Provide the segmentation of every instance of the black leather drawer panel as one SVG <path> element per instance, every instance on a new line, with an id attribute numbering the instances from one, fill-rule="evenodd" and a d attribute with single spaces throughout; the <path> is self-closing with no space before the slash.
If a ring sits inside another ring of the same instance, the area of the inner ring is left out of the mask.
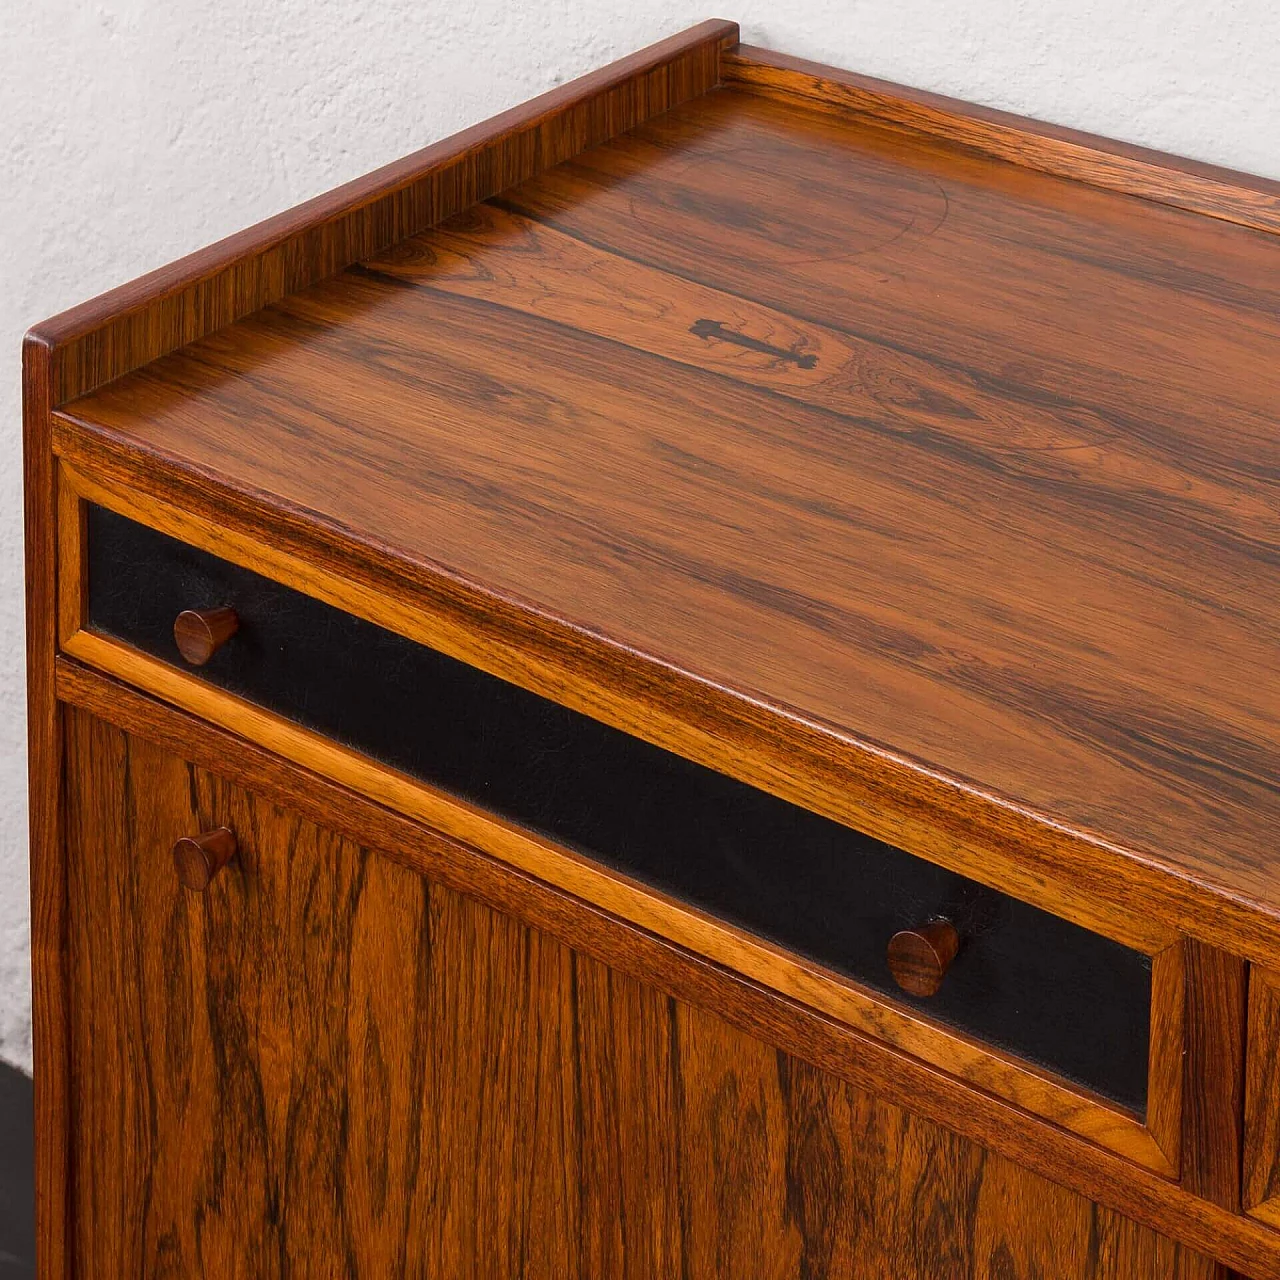
<path id="1" fill-rule="evenodd" d="M 197 673 L 203 679 L 716 913 L 985 1040 L 1058 1072 L 1142 1113 L 1145 1109 L 1151 984 L 1149 957 L 687 760 L 100 508 L 90 507 L 88 523 L 88 625 L 186 670 L 173 640 L 173 620 L 182 609 L 232 605 L 241 619 L 238 634 Z M 887 969 L 886 942 L 897 929 L 920 924 L 938 913 L 957 922 L 965 941 L 937 995 L 919 1002 L 898 991 Z"/>

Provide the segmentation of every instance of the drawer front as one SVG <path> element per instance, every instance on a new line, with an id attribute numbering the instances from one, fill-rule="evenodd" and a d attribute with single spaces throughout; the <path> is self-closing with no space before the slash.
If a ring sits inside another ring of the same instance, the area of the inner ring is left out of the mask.
<path id="1" fill-rule="evenodd" d="M 182 667 L 173 625 L 182 610 L 233 607 L 239 620 L 235 634 L 198 671 L 199 678 L 679 897 L 991 1044 L 1088 1088 L 1141 1117 L 1146 1111 L 1152 981 L 1150 957 L 650 744 L 113 513 L 91 506 L 87 515 L 87 624 L 166 662 Z M 935 994 L 920 999 L 898 989 L 886 959 L 889 938 L 940 917 L 955 923 L 961 945 Z"/>
<path id="2" fill-rule="evenodd" d="M 172 1276 L 259 1280 L 305 1277 L 473 1276 L 536 1280 L 837 1276 L 858 1280 L 938 1280 L 938 1276 L 1052 1276 L 1056 1280 L 1209 1280 L 1219 1272 L 1202 1257 L 1081 1196 L 821 1071 L 475 901 L 81 711 L 67 714 L 68 963 L 73 1094 L 74 1274 L 92 1277 Z M 178 887 L 170 846 L 217 824 L 236 829 L 239 851 L 201 895 Z"/>

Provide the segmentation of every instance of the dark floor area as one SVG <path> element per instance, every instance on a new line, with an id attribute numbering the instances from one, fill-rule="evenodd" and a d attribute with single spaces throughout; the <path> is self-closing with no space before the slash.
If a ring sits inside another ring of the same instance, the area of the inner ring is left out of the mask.
<path id="1" fill-rule="evenodd" d="M 0 1064 L 0 1280 L 31 1280 L 34 1274 L 33 1093 L 31 1079 L 5 1064 Z"/>

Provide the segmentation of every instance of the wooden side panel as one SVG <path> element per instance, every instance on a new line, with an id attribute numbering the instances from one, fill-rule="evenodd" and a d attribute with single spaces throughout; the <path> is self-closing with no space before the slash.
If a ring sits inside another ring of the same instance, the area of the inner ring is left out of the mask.
<path id="1" fill-rule="evenodd" d="M 36 1188 L 36 1237 L 42 1280 L 64 1280 L 71 1272 L 65 1245 L 69 1233 L 67 999 L 65 964 L 65 866 L 62 843 L 62 765 L 61 720 L 55 689 L 57 567 L 54 458 L 51 450 L 48 391 L 49 353 L 44 343 L 29 339 L 23 346 L 23 392 L 27 698 L 33 1031 L 35 1068 Z"/>
<path id="2" fill-rule="evenodd" d="M 55 406 L 210 333 L 570 157 L 718 84 L 721 49 L 737 42 L 737 25 L 712 19 L 563 86 L 53 318 L 34 331 L 53 348 L 51 394 Z"/>
<path id="3" fill-rule="evenodd" d="M 661 1276 L 1019 1277 L 1212 1280 L 1214 1265 L 1119 1216 L 662 994 L 79 711 L 68 711 L 68 784 L 77 1271 L 85 1275 L 280 1276 L 294 1275 Z M 225 820 L 236 827 L 243 852 L 201 897 L 177 887 L 168 853 L 174 837 Z"/>
<path id="4" fill-rule="evenodd" d="M 1182 1151 L 1182 1185 L 1188 1190 L 1228 1209 L 1239 1210 L 1243 1118 L 1246 967 L 1242 960 L 1198 942 L 1186 943 L 1186 1050 L 1184 1064 Z"/>
<path id="5" fill-rule="evenodd" d="M 1249 1018 L 1246 1078 L 1244 1163 L 1243 1168 L 1243 1203 L 1249 1214 L 1280 1229 L 1280 972 L 1253 966 L 1249 978 Z"/>

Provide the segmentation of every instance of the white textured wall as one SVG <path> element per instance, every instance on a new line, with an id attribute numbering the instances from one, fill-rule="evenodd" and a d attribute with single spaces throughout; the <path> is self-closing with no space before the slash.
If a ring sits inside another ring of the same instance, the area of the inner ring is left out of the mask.
<path id="1" fill-rule="evenodd" d="M 0 970 L 0 1057 L 30 1067 L 21 597 L 19 347 L 22 331 L 39 319 L 710 15 L 738 19 L 747 41 L 1039 117 L 1280 178 L 1280 7 L 1272 0 L 881 0 L 746 0 L 718 12 L 676 0 L 573 0 L 504 4 L 497 0 L 149 0 L 0 0 L 0 449 Z"/>

